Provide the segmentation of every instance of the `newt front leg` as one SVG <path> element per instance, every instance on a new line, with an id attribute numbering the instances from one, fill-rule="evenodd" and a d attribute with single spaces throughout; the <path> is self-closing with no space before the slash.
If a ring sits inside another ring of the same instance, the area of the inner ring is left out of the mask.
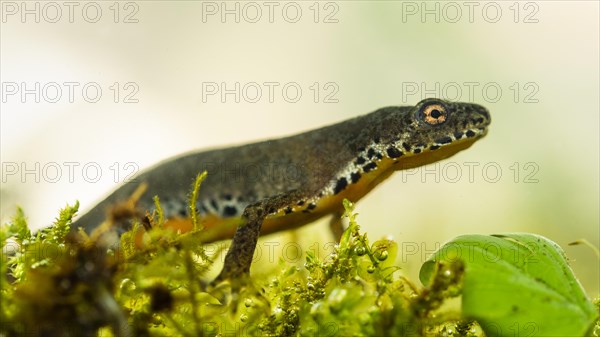
<path id="1" fill-rule="evenodd" d="M 255 207 L 249 205 L 244 212 L 244 216 L 246 220 L 245 224 L 239 226 L 234 236 L 231 246 L 226 255 L 223 268 L 214 282 L 218 282 L 226 280 L 231 280 L 240 279 L 248 275 L 254 253 L 262 225 L 265 218 L 263 207 L 260 205 Z"/>
<path id="2" fill-rule="evenodd" d="M 246 222 L 238 227 L 232 241 L 232 244 L 227 253 L 225 258 L 224 265 L 220 273 L 213 283 L 217 283 L 226 280 L 242 280 L 248 276 L 254 253 L 259 238 L 262 225 L 267 216 L 274 214 L 285 205 L 289 204 L 290 196 L 282 194 L 258 202 L 247 206 L 242 214 Z"/>

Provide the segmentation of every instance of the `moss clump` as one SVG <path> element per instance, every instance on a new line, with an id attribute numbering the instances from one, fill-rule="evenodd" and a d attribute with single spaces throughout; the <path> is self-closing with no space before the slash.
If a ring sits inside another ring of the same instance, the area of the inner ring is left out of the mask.
<path id="1" fill-rule="evenodd" d="M 166 227 L 159 200 L 155 198 L 156 210 L 141 222 L 133 220 L 133 227 L 115 242 L 115 216 L 90 235 L 70 230 L 72 216 L 77 212 L 78 205 L 64 207 L 53 227 L 31 234 L 24 213 L 20 208 L 9 224 L 0 229 L 0 243 L 8 248 L 0 261 L 1 280 L 0 289 L 2 297 L 0 334 L 8 336 L 35 335 L 90 336 L 161 336 L 165 335 L 208 336 L 235 334 L 270 336 L 379 336 L 383 335 L 402 336 L 482 336 L 483 332 L 477 323 L 450 309 L 444 309 L 443 304 L 460 293 L 465 269 L 462 263 L 437 262 L 429 287 L 419 287 L 401 276 L 395 263 L 397 248 L 396 242 L 385 239 L 370 243 L 366 235 L 360 231 L 351 202 L 344 201 L 349 227 L 331 253 L 323 257 L 309 251 L 302 267 L 280 260 L 279 267 L 273 272 L 254 278 L 211 285 L 206 276 L 220 250 L 209 254 L 203 239 L 202 225 L 194 207 L 204 174 L 198 176 L 191 191 L 189 207 L 194 215 L 193 231 L 180 233 Z M 134 202 L 127 202 L 125 207 L 135 207 Z M 7 243 L 11 237 L 18 245 Z M 140 214 L 131 208 L 129 214 Z"/>

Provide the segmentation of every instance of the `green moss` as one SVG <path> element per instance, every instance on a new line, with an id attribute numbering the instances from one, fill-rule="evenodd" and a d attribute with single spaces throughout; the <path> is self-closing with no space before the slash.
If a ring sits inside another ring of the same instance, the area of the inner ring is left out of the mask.
<path id="1" fill-rule="evenodd" d="M 9 224 L 0 230 L 0 243 L 5 246 L 9 237 L 20 244 L 2 256 L 0 271 L 11 279 L 1 278 L 0 289 L 2 298 L 0 334 L 8 336 L 32 335 L 93 336 L 129 335 L 136 336 L 210 336 L 234 334 L 269 336 L 417 336 L 484 336 L 483 331 L 476 322 L 444 304 L 461 294 L 465 271 L 464 264 L 440 261 L 428 270 L 430 274 L 428 286 L 421 288 L 402 276 L 396 263 L 397 243 L 386 239 L 371 243 L 358 224 L 351 202 L 344 202 L 349 225 L 340 242 L 328 256 L 319 256 L 309 250 L 302 267 L 281 260 L 273 272 L 246 280 L 231 280 L 242 286 L 233 294 L 231 284 L 210 285 L 207 274 L 221 250 L 208 254 L 207 245 L 202 243 L 202 224 L 196 216 L 195 203 L 204 175 L 198 176 L 192 188 L 189 206 L 194 216 L 194 230 L 182 234 L 165 227 L 165 221 L 159 199 L 155 198 L 156 209 L 145 224 L 135 221 L 131 230 L 122 235 L 117 245 L 106 238 L 115 237 L 110 220 L 89 236 L 70 231 L 71 220 L 79 205 L 65 207 L 60 213 L 53 227 L 31 235 L 23 210 L 19 209 Z M 600 329 L 597 322 L 590 334 Z"/>

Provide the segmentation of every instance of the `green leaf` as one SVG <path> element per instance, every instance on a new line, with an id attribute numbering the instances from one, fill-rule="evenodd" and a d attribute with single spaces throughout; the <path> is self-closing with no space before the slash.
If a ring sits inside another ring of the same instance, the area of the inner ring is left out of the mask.
<path id="1" fill-rule="evenodd" d="M 523 233 L 513 233 L 493 236 L 473 235 L 460 236 L 446 244 L 421 267 L 420 280 L 426 285 L 431 282 L 438 261 L 455 262 L 461 260 L 465 267 L 464 281 L 462 287 L 462 306 L 463 314 L 478 321 L 488 336 L 584 336 L 593 325 L 598 315 L 593 303 L 587 298 L 582 287 L 574 275 L 561 248 L 555 243 L 541 236 Z"/>

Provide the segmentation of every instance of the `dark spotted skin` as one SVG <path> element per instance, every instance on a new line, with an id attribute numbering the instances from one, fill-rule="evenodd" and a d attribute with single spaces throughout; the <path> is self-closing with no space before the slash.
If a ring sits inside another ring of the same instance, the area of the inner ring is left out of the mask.
<path id="1" fill-rule="evenodd" d="M 289 219 L 294 224 L 279 221 L 275 229 L 263 228 L 263 232 L 285 229 L 281 223 L 288 227 L 295 227 L 312 221 L 316 218 L 339 211 L 336 196 L 358 199 L 388 175 L 388 171 L 415 167 L 446 158 L 467 147 L 475 140 L 486 134 L 490 119 L 488 111 L 481 105 L 443 101 L 436 99 L 426 99 L 413 106 L 400 106 L 388 107 L 343 122 L 293 136 L 234 147 L 187 154 L 163 162 L 140 174 L 133 183 L 125 184 L 77 220 L 74 227 L 81 226 L 89 232 L 102 222 L 110 205 L 127 199 L 142 182 L 148 183 L 148 189 L 138 202 L 140 210 L 150 210 L 154 207 L 152 196 L 159 195 L 166 218 L 188 216 L 187 196 L 196 175 L 206 169 L 208 176 L 201 188 L 197 207 L 201 216 L 214 215 L 221 218 L 240 217 L 246 224 L 239 226 L 225 260 L 225 265 L 218 279 L 237 277 L 248 273 L 257 238 L 266 219 L 274 218 Z M 326 200 L 336 200 L 336 207 L 322 206 Z M 364 193 L 356 191 L 368 178 L 373 181 L 364 185 Z"/>

